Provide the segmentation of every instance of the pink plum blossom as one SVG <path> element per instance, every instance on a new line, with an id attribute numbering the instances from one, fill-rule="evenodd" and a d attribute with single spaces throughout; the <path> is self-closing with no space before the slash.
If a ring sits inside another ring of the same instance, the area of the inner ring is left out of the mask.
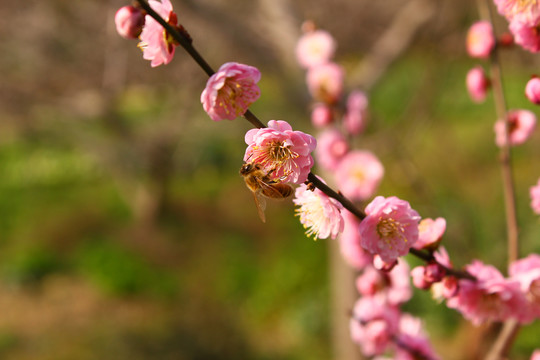
<path id="1" fill-rule="evenodd" d="M 284 182 L 288 182 L 300 184 L 306 181 L 308 175 L 314 163 L 311 153 L 316 147 L 316 141 L 314 137 L 299 131 L 293 131 L 291 126 L 287 122 L 280 120 L 270 120 L 267 128 L 249 130 L 245 136 L 245 141 L 248 145 L 243 160 L 260 164 L 265 171 L 274 179 Z"/>
<path id="2" fill-rule="evenodd" d="M 353 315 L 350 324 L 351 336 L 354 342 L 359 344 L 364 355 L 368 356 L 379 355 L 389 348 L 393 343 L 393 338 L 397 332 L 399 327 L 399 319 L 400 313 L 396 306 L 391 305 L 387 303 L 380 297 L 362 297 L 356 303 L 353 310 Z"/>
<path id="3" fill-rule="evenodd" d="M 509 274 L 512 280 L 516 280 L 520 284 L 522 292 L 526 295 L 527 300 L 530 307 L 528 312 L 525 317 L 524 322 L 529 322 L 536 318 L 540 317 L 540 255 L 536 254 L 529 254 L 526 258 L 520 259 L 509 265 Z"/>
<path id="4" fill-rule="evenodd" d="M 527 82 L 526 86 L 525 91 L 526 96 L 533 104 L 540 105 L 540 78 L 534 76 Z"/>
<path id="5" fill-rule="evenodd" d="M 440 282 L 436 282 L 431 285 L 431 292 L 434 299 L 438 301 L 442 301 L 444 299 L 449 299 L 456 295 L 458 288 L 458 282 L 457 278 L 451 275 L 446 275 Z M 450 260 L 448 253 L 442 245 L 438 250 L 433 253 L 435 260 L 440 264 L 444 266 L 449 269 L 454 268 Z"/>
<path id="6" fill-rule="evenodd" d="M 341 132 L 335 129 L 327 130 L 321 133 L 318 138 L 318 145 L 315 151 L 315 155 L 318 163 L 326 170 L 332 171 L 336 169 L 341 160 L 349 150 L 348 142 Z"/>
<path id="7" fill-rule="evenodd" d="M 446 220 L 440 217 L 434 220 L 430 218 L 426 218 L 421 220 L 419 224 L 419 236 L 418 241 L 414 244 L 414 248 L 418 249 L 431 248 L 436 248 L 442 237 L 446 229 Z"/>
<path id="8" fill-rule="evenodd" d="M 364 150 L 355 150 L 347 153 L 342 158 L 335 170 L 335 177 L 339 188 L 344 195 L 352 199 L 365 200 L 373 196 L 379 185 L 384 174 L 384 170 L 383 166 L 376 156 L 372 152 Z"/>
<path id="9" fill-rule="evenodd" d="M 406 255 L 410 249 L 418 239 L 418 224 L 420 217 L 416 211 L 411 208 L 409 203 L 394 196 L 386 198 L 378 195 L 365 209 L 366 216 L 360 224 L 359 229 L 363 247 L 373 254 L 378 254 L 384 262 L 391 262 L 395 260 L 400 256 Z"/>
<path id="10" fill-rule="evenodd" d="M 307 68 L 327 63 L 334 55 L 336 47 L 336 43 L 333 37 L 327 31 L 321 30 L 315 30 L 313 31 L 309 31 L 302 35 L 297 44 L 295 51 L 298 62 L 302 67 Z"/>
<path id="11" fill-rule="evenodd" d="M 368 99 L 365 93 L 357 90 L 350 93 L 347 100 L 347 105 L 346 112 L 344 116 L 344 125 L 347 132 L 353 135 L 357 135 L 364 131 L 366 125 L 367 119 L 367 113 Z"/>
<path id="12" fill-rule="evenodd" d="M 177 43 L 165 29 L 155 20 L 150 15 L 146 15 L 145 20 L 145 24 L 141 33 L 139 46 L 143 51 L 143 58 L 147 60 L 151 60 L 151 66 L 154 67 L 164 64 L 168 64 L 173 58 Z M 149 4 L 153 10 L 157 13 L 168 23 L 174 27 L 178 27 L 177 16 L 173 11 L 170 0 L 150 0 Z"/>
<path id="13" fill-rule="evenodd" d="M 491 85 L 491 83 L 489 79 L 481 66 L 476 66 L 470 70 L 467 74 L 466 79 L 466 86 L 469 94 L 471 98 L 474 102 L 480 103 L 484 101 L 487 95 L 487 93 Z"/>
<path id="14" fill-rule="evenodd" d="M 540 18 L 539 21 L 533 25 L 516 20 L 512 21 L 509 26 L 509 29 L 513 35 L 515 44 L 519 45 L 524 49 L 530 52 L 535 53 L 540 52 L 540 35 L 539 28 Z"/>
<path id="15" fill-rule="evenodd" d="M 411 270 L 411 274 L 412 282 L 413 283 L 415 287 L 425 290 L 430 288 L 432 284 L 432 283 L 427 281 L 425 275 L 424 277 L 425 271 L 425 266 L 416 266 Z"/>
<path id="16" fill-rule="evenodd" d="M 524 143 L 532 134 L 535 129 L 537 120 L 535 114 L 528 110 L 510 110 L 507 115 L 508 119 L 508 123 L 509 139 L 510 145 L 519 145 Z M 500 119 L 495 124 L 494 128 L 496 135 L 496 143 L 500 148 L 506 143 L 505 130 L 505 122 Z"/>
<path id="17" fill-rule="evenodd" d="M 327 105 L 322 103 L 317 103 L 313 108 L 311 114 L 311 121 L 314 127 L 321 128 L 330 124 L 333 120 L 333 112 L 332 108 Z"/>
<path id="18" fill-rule="evenodd" d="M 531 187 L 529 190 L 531 201 L 531 207 L 534 213 L 540 215 L 540 179 L 539 179 L 536 185 Z"/>
<path id="19" fill-rule="evenodd" d="M 129 39 L 136 39 L 141 33 L 143 26 L 145 22 L 145 17 L 141 10 L 131 5 L 122 7 L 115 13 L 115 23 L 117 31 L 122 37 Z"/>
<path id="20" fill-rule="evenodd" d="M 360 221 L 357 217 L 345 209 L 342 213 L 344 220 L 344 228 L 339 240 L 341 253 L 346 262 L 353 267 L 360 270 L 371 264 L 373 256 L 363 249 L 361 245 L 361 241 L 358 229 Z"/>
<path id="21" fill-rule="evenodd" d="M 521 291 L 519 283 L 515 280 L 509 279 L 505 279 L 495 267 L 483 264 L 480 260 L 474 260 L 471 264 L 466 266 L 466 271 L 475 277 L 476 281 L 465 279 L 459 279 L 459 289 L 457 295 L 447 301 L 447 306 L 454 308 L 461 312 L 463 316 L 474 324 L 477 325 L 487 321 L 503 321 L 513 318 L 523 320 L 528 314 L 524 313 L 527 309 L 527 303 L 525 297 Z"/>
<path id="22" fill-rule="evenodd" d="M 540 360 L 540 349 L 536 349 L 538 350 L 535 350 L 531 356 L 530 360 Z"/>
<path id="23" fill-rule="evenodd" d="M 333 104 L 337 102 L 341 96 L 343 90 L 344 72 L 342 67 L 334 63 L 327 63 L 309 68 L 306 77 L 308 89 L 313 98 L 327 104 Z"/>
<path id="24" fill-rule="evenodd" d="M 489 21 L 478 21 L 471 26 L 468 31 L 466 42 L 467 51 L 470 56 L 476 58 L 489 58 L 491 52 L 494 48 L 496 43 L 492 25 Z"/>
<path id="25" fill-rule="evenodd" d="M 384 271 L 378 270 L 372 266 L 366 267 L 363 273 L 356 279 L 356 286 L 359 293 L 365 296 L 379 296 L 384 298 L 389 304 L 398 305 L 406 302 L 411 298 L 412 294 L 409 277 L 409 267 L 406 261 L 398 261 L 397 265 L 389 271 Z"/>
<path id="26" fill-rule="evenodd" d="M 413 279 L 413 284 L 417 287 L 421 289 L 428 289 L 435 283 L 442 281 L 446 273 L 446 271 L 435 262 L 429 262 L 423 266 L 417 266 L 411 271 L 411 275 Z"/>
<path id="27" fill-rule="evenodd" d="M 526 24 L 532 24 L 536 22 L 540 17 L 540 3 L 536 0 L 494 0 L 494 2 L 497 7 L 498 12 L 502 15 L 506 17 L 508 21 L 520 21 Z"/>
<path id="28" fill-rule="evenodd" d="M 396 340 L 396 353 L 394 357 L 395 360 L 415 360 L 420 358 L 428 360 L 439 360 L 440 358 L 435 352 L 423 328 L 421 320 L 409 314 L 405 313 L 401 315 L 399 327 L 399 333 Z"/>
<path id="29" fill-rule="evenodd" d="M 334 199 L 329 197 L 317 188 L 312 191 L 307 189 L 307 185 L 303 184 L 296 189 L 294 203 L 299 207 L 296 211 L 298 216 L 300 217 L 300 221 L 307 230 L 306 233 L 309 236 L 314 235 L 315 240 L 319 238 L 324 239 L 330 237 L 334 240 L 340 232 L 344 229 L 344 221 L 342 215 L 343 207 L 341 203 Z"/>
<path id="30" fill-rule="evenodd" d="M 259 70 L 254 67 L 233 62 L 229 62 L 222 65 L 217 72 L 208 79 L 206 86 L 201 95 L 201 101 L 205 110 L 213 121 L 217 121 L 225 119 L 232 120 L 239 116 L 244 114 L 250 105 L 258 99 L 260 95 L 260 90 L 257 84 L 261 77 Z"/>

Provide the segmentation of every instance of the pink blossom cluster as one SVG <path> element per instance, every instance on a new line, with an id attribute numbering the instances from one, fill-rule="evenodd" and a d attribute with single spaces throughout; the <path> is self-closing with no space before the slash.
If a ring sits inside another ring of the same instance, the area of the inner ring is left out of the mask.
<path id="1" fill-rule="evenodd" d="M 492 25 L 487 21 L 478 21 L 469 28 L 466 39 L 466 48 L 468 53 L 472 58 L 485 59 L 489 58 L 496 45 L 496 41 Z M 491 82 L 489 78 L 486 74 L 482 66 L 478 65 L 468 71 L 466 78 L 466 88 L 471 98 L 474 102 L 481 103 L 486 99 L 488 92 L 491 86 Z"/>
<path id="2" fill-rule="evenodd" d="M 296 53 L 299 64 L 307 69 L 306 81 L 308 89 L 314 100 L 311 118 L 314 126 L 322 129 L 318 139 L 318 147 L 315 153 L 316 158 L 322 169 L 334 173 L 334 179 L 339 189 L 344 195 L 352 200 L 366 201 L 375 194 L 384 174 L 384 168 L 380 161 L 370 150 L 353 150 L 349 144 L 350 136 L 362 133 L 366 127 L 368 99 L 364 92 L 357 90 L 351 92 L 347 97 L 343 109 L 338 105 L 343 102 L 343 81 L 344 73 L 342 67 L 331 61 L 335 51 L 335 41 L 329 33 L 323 30 L 316 30 L 312 23 L 304 26 L 305 33 L 297 42 Z M 342 126 L 336 123 L 337 118 L 341 119 Z"/>
<path id="3" fill-rule="evenodd" d="M 130 39 L 140 38 L 138 46 L 143 52 L 143 58 L 150 61 L 151 67 L 167 64 L 173 59 L 176 47 L 178 43 L 169 32 L 166 31 L 162 25 L 144 11 L 134 6 L 123 6 L 115 13 L 115 23 L 117 31 L 122 37 Z M 149 0 L 148 3 L 153 10 L 168 24 L 173 28 L 185 34 L 187 34 L 178 23 L 177 15 L 173 10 L 170 0 Z"/>
<path id="4" fill-rule="evenodd" d="M 434 298 L 440 301 L 445 300 L 448 307 L 457 310 L 468 320 L 477 325 L 488 322 L 515 319 L 524 324 L 528 323 L 540 317 L 540 255 L 532 254 L 511 264 L 509 268 L 509 276 L 505 277 L 493 266 L 485 264 L 478 260 L 473 260 L 470 264 L 465 266 L 465 270 L 472 278 L 463 277 L 459 278 L 448 272 L 453 267 L 445 248 L 441 247 L 433 253 L 434 260 L 425 265 L 413 268 L 411 272 L 413 283 L 416 287 L 425 290 L 430 289 Z"/>
<path id="5" fill-rule="evenodd" d="M 371 265 L 366 266 L 361 274 L 357 279 L 357 289 L 361 296 L 355 304 L 350 322 L 351 337 L 359 346 L 365 356 L 380 356 L 390 352 L 394 353 L 394 359 L 413 359 L 418 357 L 435 360 L 440 359 L 436 354 L 428 338 L 423 330 L 420 320 L 409 314 L 401 311 L 400 306 L 410 299 L 412 294 L 409 277 L 409 265 L 401 258 L 391 269 L 379 270 Z"/>

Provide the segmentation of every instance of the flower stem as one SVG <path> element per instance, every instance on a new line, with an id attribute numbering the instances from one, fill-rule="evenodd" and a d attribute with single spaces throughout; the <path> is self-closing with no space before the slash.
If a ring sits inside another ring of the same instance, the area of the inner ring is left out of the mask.
<path id="1" fill-rule="evenodd" d="M 490 61 L 490 68 L 496 113 L 498 118 L 504 120 L 505 126 L 505 139 L 504 143 L 500 148 L 499 159 L 501 166 L 505 204 L 507 231 L 508 257 L 508 265 L 519 257 L 518 228 L 516 206 L 515 188 L 512 169 L 511 152 L 511 147 L 509 141 L 509 123 L 507 120 L 507 107 L 501 70 L 498 47 L 496 46 L 491 54 Z M 486 15 L 493 27 L 493 18 L 491 6 L 489 6 L 489 0 L 486 0 L 487 7 Z"/>
<path id="2" fill-rule="evenodd" d="M 511 149 L 509 141 L 509 124 L 507 120 L 507 107 L 503 84 L 499 54 L 499 46 L 497 45 L 493 50 L 490 57 L 490 70 L 496 113 L 498 118 L 504 120 L 505 126 L 505 139 L 504 143 L 500 148 L 499 160 L 501 165 L 501 171 L 503 183 L 503 192 L 505 201 L 505 205 L 507 232 L 507 238 L 508 264 L 514 262 L 519 257 L 518 227 L 516 205 L 515 188 L 512 169 L 511 154 Z M 485 360 L 498 360 L 506 357 L 520 328 L 519 323 L 514 320 L 508 320 L 504 324 L 490 350 L 486 356 Z M 494 29 L 493 12 L 490 0 L 483 1 L 478 0 L 478 7 L 481 17 L 488 20 Z"/>

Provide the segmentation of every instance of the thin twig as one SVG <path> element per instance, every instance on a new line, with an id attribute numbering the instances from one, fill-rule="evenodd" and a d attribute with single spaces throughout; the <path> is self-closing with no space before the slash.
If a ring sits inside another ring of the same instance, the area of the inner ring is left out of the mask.
<path id="1" fill-rule="evenodd" d="M 512 170 L 511 155 L 511 148 L 509 140 L 509 126 L 506 100 L 504 90 L 498 47 L 497 45 L 492 52 L 490 58 L 490 68 L 491 78 L 497 117 L 505 122 L 505 140 L 500 149 L 499 159 L 501 167 L 505 205 L 507 232 L 508 264 L 514 262 L 519 257 L 518 226 L 517 219 L 515 189 Z M 518 332 L 520 327 L 518 322 L 513 319 L 506 321 L 497 338 L 493 344 L 485 359 L 488 360 L 497 360 L 505 358 L 509 351 Z M 493 12 L 490 0 L 486 0 L 483 4 L 479 1 L 478 6 L 481 16 L 489 21 L 494 29 Z"/>

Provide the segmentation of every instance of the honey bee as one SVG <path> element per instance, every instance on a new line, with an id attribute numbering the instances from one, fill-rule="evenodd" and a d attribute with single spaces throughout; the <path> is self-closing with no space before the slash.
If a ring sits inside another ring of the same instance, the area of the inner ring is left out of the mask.
<path id="1" fill-rule="evenodd" d="M 268 172 L 262 169 L 260 165 L 256 163 L 244 163 L 240 169 L 240 173 L 244 178 L 246 185 L 252 192 L 258 212 L 259 216 L 264 223 L 266 221 L 264 211 L 266 206 L 266 202 L 265 198 L 283 199 L 288 197 L 293 194 L 294 190 L 290 185 L 281 183 L 277 180 L 271 179 L 270 176 L 273 170 Z"/>

